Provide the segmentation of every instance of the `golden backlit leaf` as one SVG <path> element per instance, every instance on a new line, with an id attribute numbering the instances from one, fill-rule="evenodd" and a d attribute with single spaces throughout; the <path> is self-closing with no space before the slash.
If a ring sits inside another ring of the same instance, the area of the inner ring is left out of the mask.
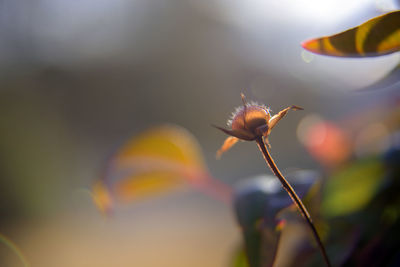
<path id="1" fill-rule="evenodd" d="M 119 151 L 114 158 L 114 164 L 119 165 L 123 165 L 127 162 L 137 159 L 141 160 L 143 164 L 147 160 L 155 161 L 159 160 L 158 164 L 165 163 L 164 160 L 169 164 L 176 164 L 172 167 L 186 167 L 192 169 L 205 170 L 205 166 L 200 147 L 197 142 L 197 141 L 188 131 L 181 127 L 173 125 L 164 125 L 162 126 L 154 127 L 129 140 Z"/>
<path id="2" fill-rule="evenodd" d="M 162 125 L 145 131 L 134 137 L 123 145 L 113 158 L 111 166 L 111 174 L 122 176 L 122 179 L 118 179 L 115 183 L 115 193 L 117 197 L 125 201 L 148 195 L 152 195 L 167 191 L 188 181 L 194 182 L 199 179 L 203 179 L 207 172 L 202 155 L 201 151 L 196 139 L 186 129 L 173 125 Z"/>
<path id="3" fill-rule="evenodd" d="M 115 189 L 116 194 L 120 200 L 125 201 L 130 201 L 136 198 L 138 198 L 160 194 L 164 193 L 173 189 L 184 183 L 181 176 L 171 172 L 153 172 L 151 173 L 146 173 L 137 175 L 131 179 L 126 179 L 116 184 Z"/>
<path id="4" fill-rule="evenodd" d="M 309 40 L 302 43 L 303 48 L 317 54 L 340 57 L 371 57 L 384 55 L 400 51 L 400 11 L 394 11 L 371 19 L 360 25 L 337 34 Z"/>
<path id="5" fill-rule="evenodd" d="M 103 179 L 109 185 L 113 198 L 116 200 L 125 202 L 146 197 L 158 195 L 174 190 L 185 184 L 191 185 L 205 192 L 226 200 L 228 190 L 226 186 L 211 177 L 204 162 L 203 156 L 199 145 L 196 139 L 185 129 L 181 127 L 173 125 L 162 125 L 147 130 L 138 135 L 133 137 L 120 147 L 108 163 L 106 167 Z M 104 196 L 104 192 L 97 190 L 99 207 L 104 206 L 106 202 Z"/>

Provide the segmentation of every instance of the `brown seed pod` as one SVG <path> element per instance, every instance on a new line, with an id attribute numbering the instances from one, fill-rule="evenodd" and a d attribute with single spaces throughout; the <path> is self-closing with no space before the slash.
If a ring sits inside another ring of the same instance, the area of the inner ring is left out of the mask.
<path id="1" fill-rule="evenodd" d="M 257 135 L 258 129 L 259 127 L 264 128 L 268 123 L 270 116 L 268 109 L 255 103 L 254 103 L 243 106 L 237 110 L 233 117 L 231 121 L 231 127 L 233 131 L 238 130 L 244 130 L 249 132 L 253 134 L 253 135 Z"/>
<path id="2" fill-rule="evenodd" d="M 265 142 L 269 145 L 268 136 L 273 127 L 286 115 L 289 110 L 302 110 L 302 108 L 297 106 L 291 106 L 282 110 L 277 114 L 271 117 L 269 109 L 266 106 L 258 104 L 254 102 L 248 103 L 246 102 L 244 94 L 241 94 L 243 106 L 237 108 L 228 124 L 231 126 L 231 130 L 215 126 L 217 128 L 231 136 L 226 139 L 222 147 L 217 153 L 217 157 L 219 157 L 226 151 L 232 147 L 239 139 L 241 140 L 252 141 L 261 136 L 264 137 Z"/>

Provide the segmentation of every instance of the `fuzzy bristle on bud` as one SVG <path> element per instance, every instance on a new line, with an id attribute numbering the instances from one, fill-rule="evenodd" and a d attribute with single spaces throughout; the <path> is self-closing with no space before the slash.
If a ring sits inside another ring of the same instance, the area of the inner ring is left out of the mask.
<path id="1" fill-rule="evenodd" d="M 243 105 L 235 109 L 235 110 L 228 121 L 228 125 L 232 129 L 225 129 L 217 126 L 213 126 L 230 136 L 225 142 L 221 149 L 217 152 L 217 157 L 220 157 L 222 153 L 226 151 L 235 144 L 238 140 L 253 141 L 262 136 L 269 147 L 268 137 L 271 131 L 280 120 L 286 115 L 289 110 L 301 110 L 302 108 L 294 105 L 286 108 L 271 117 L 270 111 L 266 106 L 253 102 L 247 102 L 244 94 L 241 94 Z"/>
<path id="2" fill-rule="evenodd" d="M 246 122 L 249 115 L 250 114 L 247 114 L 249 112 L 257 110 L 261 112 L 260 113 L 259 115 L 263 115 L 267 114 L 267 116 L 270 116 L 270 112 L 271 110 L 266 106 L 253 101 L 251 101 L 244 106 L 244 105 L 235 108 L 235 109 L 231 114 L 230 118 L 228 119 L 227 124 L 228 126 L 232 127 L 233 121 L 244 114 L 246 110 L 246 120 Z M 253 112 L 253 116 L 255 115 Z"/>
<path id="3" fill-rule="evenodd" d="M 268 120 L 270 119 L 270 115 L 268 110 L 266 107 L 256 104 L 252 103 L 245 106 L 238 108 L 233 115 L 231 120 L 231 124 L 232 130 L 237 130 L 237 129 L 254 131 L 258 127 L 268 124 Z"/>

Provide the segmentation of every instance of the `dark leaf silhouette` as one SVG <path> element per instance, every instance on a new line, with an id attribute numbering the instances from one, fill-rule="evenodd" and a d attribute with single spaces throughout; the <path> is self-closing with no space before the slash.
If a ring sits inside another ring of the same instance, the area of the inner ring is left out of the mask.
<path id="1" fill-rule="evenodd" d="M 285 219 L 279 219 L 277 216 L 281 210 L 292 205 L 292 202 L 278 180 L 273 176 L 262 175 L 251 179 L 244 180 L 235 186 L 234 197 L 234 207 L 237 219 L 243 234 L 245 245 L 245 250 L 250 266 L 254 267 L 263 266 L 272 266 L 275 258 L 278 247 L 280 232 L 285 223 Z M 312 186 L 319 178 L 315 172 L 307 171 L 301 171 L 287 177 L 288 181 L 294 186 L 300 197 L 305 196 Z"/>

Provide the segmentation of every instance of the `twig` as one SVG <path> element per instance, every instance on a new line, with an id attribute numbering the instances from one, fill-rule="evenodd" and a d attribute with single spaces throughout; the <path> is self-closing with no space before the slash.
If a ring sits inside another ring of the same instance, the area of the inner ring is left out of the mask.
<path id="1" fill-rule="evenodd" d="M 287 192 L 297 207 L 299 211 L 305 219 L 312 232 L 320 250 L 323 256 L 325 262 L 328 267 L 332 266 L 327 255 L 325 248 L 320 238 L 312 220 L 306 208 L 294 190 L 281 173 L 276 165 L 269 152 L 265 144 L 262 136 L 258 136 L 255 140 L 267 163 L 274 174 L 280 181 L 283 187 Z"/>

